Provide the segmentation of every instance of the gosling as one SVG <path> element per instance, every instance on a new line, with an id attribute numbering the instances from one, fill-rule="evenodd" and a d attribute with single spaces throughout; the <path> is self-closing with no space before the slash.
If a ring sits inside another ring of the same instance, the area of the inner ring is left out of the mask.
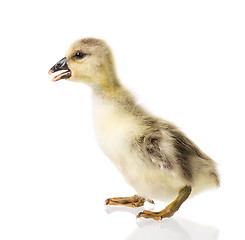
<path id="1" fill-rule="evenodd" d="M 137 217 L 152 218 L 150 219 L 158 220 L 171 217 L 179 209 L 181 205 L 188 197 L 206 189 L 219 186 L 219 179 L 215 162 L 207 155 L 203 152 L 181 131 L 173 124 L 150 114 L 137 103 L 131 93 L 123 87 L 118 78 L 115 69 L 112 53 L 109 47 L 103 40 L 92 38 L 86 38 L 74 42 L 68 50 L 64 58 L 59 61 L 49 70 L 49 74 L 62 70 L 61 74 L 54 77 L 51 81 L 57 81 L 61 79 L 65 79 L 76 82 L 82 82 L 88 84 L 92 89 L 93 109 L 96 137 L 104 153 L 108 156 L 125 178 L 128 183 L 136 190 L 137 194 L 131 197 L 124 197 L 108 198 L 105 202 L 106 205 L 121 205 L 131 207 L 139 207 L 144 205 L 145 201 L 154 203 L 153 199 L 164 201 L 173 200 L 166 208 L 159 212 L 155 212 L 146 210 L 138 213 Z"/>

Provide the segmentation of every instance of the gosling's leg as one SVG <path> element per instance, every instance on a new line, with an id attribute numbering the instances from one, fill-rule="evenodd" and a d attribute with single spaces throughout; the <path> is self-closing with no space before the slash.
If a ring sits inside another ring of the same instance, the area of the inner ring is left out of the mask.
<path id="1" fill-rule="evenodd" d="M 105 205 L 118 205 L 132 207 L 138 207 L 143 206 L 145 201 L 147 201 L 153 204 L 154 204 L 154 201 L 143 198 L 136 195 L 135 195 L 131 197 L 125 197 L 109 198 L 105 200 Z"/>
<path id="2" fill-rule="evenodd" d="M 186 186 L 180 190 L 179 193 L 178 197 L 172 202 L 164 209 L 163 210 L 158 212 L 154 212 L 146 210 L 142 212 L 140 212 L 137 216 L 137 218 L 142 217 L 147 218 L 151 218 L 155 220 L 161 220 L 164 218 L 168 218 L 172 216 L 178 210 L 182 204 L 189 196 L 191 192 L 191 188 L 190 186 Z"/>

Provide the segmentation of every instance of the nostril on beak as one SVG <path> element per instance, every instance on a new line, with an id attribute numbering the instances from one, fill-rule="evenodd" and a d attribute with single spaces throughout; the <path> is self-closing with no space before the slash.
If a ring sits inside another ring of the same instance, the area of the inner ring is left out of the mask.
<path id="1" fill-rule="evenodd" d="M 55 66 L 56 71 L 57 70 L 61 68 L 62 66 L 62 64 L 61 63 L 57 63 Z"/>

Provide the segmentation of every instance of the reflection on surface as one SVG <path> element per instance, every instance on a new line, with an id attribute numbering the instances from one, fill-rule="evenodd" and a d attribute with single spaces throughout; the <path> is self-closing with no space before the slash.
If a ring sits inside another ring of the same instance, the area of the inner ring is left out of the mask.
<path id="1" fill-rule="evenodd" d="M 158 240 L 162 239 L 181 240 L 193 240 L 191 239 L 200 240 L 217 240 L 219 231 L 216 227 L 208 225 L 193 222 L 189 220 L 182 218 L 174 217 L 169 219 L 165 219 L 161 221 L 156 221 L 142 218 L 138 220 L 137 227 L 129 236 L 126 240 L 133 240 L 137 239 L 146 240 Z M 137 209 L 132 208 L 118 207 L 107 207 L 106 210 L 107 213 L 111 213 L 116 211 L 125 212 L 131 212 L 136 216 L 139 211 L 143 211 L 145 207 L 135 208 Z"/>
<path id="2" fill-rule="evenodd" d="M 106 213 L 110 214 L 114 212 L 129 212 L 135 215 L 135 216 L 139 213 L 137 212 L 143 211 L 146 209 L 143 207 L 139 207 L 135 208 L 120 206 L 108 206 L 106 205 L 105 207 Z"/>
<path id="3" fill-rule="evenodd" d="M 182 218 L 174 217 L 175 218 L 166 219 L 159 222 L 153 222 L 153 220 L 148 221 L 146 220 L 140 221 L 137 229 L 126 239 L 129 240 L 135 239 L 148 240 L 152 239 L 156 240 L 160 239 L 187 240 L 195 239 L 196 240 L 218 240 L 218 229 L 212 226 L 195 223 L 188 220 Z"/>

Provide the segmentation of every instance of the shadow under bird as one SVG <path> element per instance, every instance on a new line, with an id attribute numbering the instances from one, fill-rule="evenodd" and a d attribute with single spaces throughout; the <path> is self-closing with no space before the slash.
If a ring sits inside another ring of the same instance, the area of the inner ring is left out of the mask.
<path id="1" fill-rule="evenodd" d="M 63 70 L 60 74 L 54 77 L 52 81 L 57 81 L 61 79 L 65 79 L 76 82 L 82 82 L 87 84 L 92 87 L 93 111 L 96 135 L 99 143 L 104 153 L 108 156 L 125 178 L 128 183 L 133 186 L 137 194 L 131 197 L 122 197 L 110 198 L 105 201 L 105 205 L 121 205 L 131 207 L 138 207 L 143 206 L 145 201 L 154 203 L 152 199 L 163 201 L 173 200 L 166 208 L 159 212 L 147 211 L 139 212 L 138 217 L 151 218 L 155 220 L 160 220 L 164 218 L 170 217 L 179 209 L 181 205 L 188 197 L 206 189 L 219 186 L 219 179 L 215 162 L 207 155 L 203 152 L 181 131 L 176 126 L 169 122 L 152 115 L 136 103 L 135 99 L 128 90 L 123 87 L 118 78 L 115 70 L 113 58 L 111 50 L 103 40 L 92 38 L 86 38 L 74 42 L 68 50 L 64 58 L 59 61 L 49 70 L 49 74 Z"/>

